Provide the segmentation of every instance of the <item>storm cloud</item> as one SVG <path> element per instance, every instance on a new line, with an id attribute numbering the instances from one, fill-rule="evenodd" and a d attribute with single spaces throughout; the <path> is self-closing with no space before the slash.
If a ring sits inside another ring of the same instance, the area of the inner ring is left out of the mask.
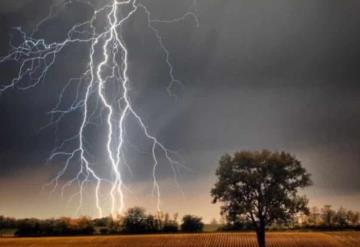
<path id="1" fill-rule="evenodd" d="M 309 194 L 331 200 L 340 195 L 348 195 L 359 206 L 360 180 L 355 177 L 360 173 L 360 30 L 360 3 L 356 1 L 304 1 L 198 0 L 195 6 L 192 1 L 169 0 L 143 1 L 158 19 L 167 19 L 180 16 L 188 9 L 197 11 L 200 22 L 200 26 L 190 17 L 179 23 L 169 24 L 157 24 L 166 45 L 170 51 L 176 75 L 185 85 L 177 90 L 179 97 L 175 100 L 167 95 L 166 88 L 169 78 L 163 54 L 152 32 L 147 28 L 144 14 L 140 11 L 127 25 L 124 35 L 129 48 L 133 97 L 136 107 L 144 116 L 146 122 L 163 143 L 173 150 L 177 150 L 189 169 L 181 171 L 181 181 L 188 190 L 191 183 L 198 194 L 208 195 L 218 160 L 223 153 L 246 149 L 257 149 L 288 150 L 296 155 L 313 175 L 315 184 Z M 47 113 L 56 102 L 58 93 L 65 84 L 68 77 L 83 69 L 86 62 L 86 46 L 64 51 L 44 83 L 30 91 L 10 91 L 0 96 L 0 180 L 16 179 L 16 174 L 26 170 L 29 174 L 44 169 L 44 163 L 54 144 L 54 128 L 41 129 L 49 120 Z M 17 1 L 0 1 L 0 55 L 7 54 L 10 35 L 15 35 L 12 27 L 23 26 L 29 31 L 48 12 L 50 1 L 21 0 Z M 47 24 L 43 25 L 37 35 L 52 40 L 62 40 L 64 33 L 72 24 L 88 17 L 92 12 L 80 3 L 74 2 Z M 132 150 L 135 175 L 127 182 L 136 184 L 150 182 L 145 144 Z M 0 66 L 0 82 L 5 81 L 14 76 L 15 68 L 10 64 Z M 165 184 L 172 178 L 171 169 L 162 163 L 163 170 L 159 170 L 159 176 Z M 71 133 L 71 124 L 61 126 L 60 134 Z M 77 123 L 78 119 L 74 116 L 67 119 L 67 123 Z M 210 202 L 202 198 L 202 206 Z M 189 192 L 189 196 L 196 201 L 196 196 Z"/>

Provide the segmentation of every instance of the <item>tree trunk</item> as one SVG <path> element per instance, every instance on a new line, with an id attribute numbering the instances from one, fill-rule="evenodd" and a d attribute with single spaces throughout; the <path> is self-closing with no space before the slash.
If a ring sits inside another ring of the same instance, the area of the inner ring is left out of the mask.
<path id="1" fill-rule="evenodd" d="M 266 247 L 265 234 L 265 226 L 264 224 L 260 224 L 260 226 L 258 227 L 256 231 L 257 237 L 258 246 L 261 247 Z"/>

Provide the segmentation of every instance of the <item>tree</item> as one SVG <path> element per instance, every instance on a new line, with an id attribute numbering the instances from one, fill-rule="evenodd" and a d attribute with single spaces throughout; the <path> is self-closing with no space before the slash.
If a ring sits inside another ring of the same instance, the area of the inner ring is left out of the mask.
<path id="1" fill-rule="evenodd" d="M 123 231 L 127 233 L 144 233 L 147 231 L 148 225 L 148 218 L 146 214 L 145 213 L 145 209 L 139 207 L 129 208 L 123 219 L 122 225 L 123 227 Z"/>
<path id="2" fill-rule="evenodd" d="M 360 216 L 359 212 L 354 212 L 350 210 L 347 213 L 347 219 L 350 224 L 350 225 L 354 226 L 358 226 L 359 222 Z"/>
<path id="3" fill-rule="evenodd" d="M 164 213 L 164 217 L 162 221 L 161 231 L 164 232 L 169 233 L 173 233 L 178 231 L 178 225 L 177 220 L 178 214 L 174 214 L 174 216 L 172 220 L 170 216 L 167 212 L 165 215 Z"/>
<path id="4" fill-rule="evenodd" d="M 318 207 L 315 206 L 311 208 L 309 217 L 308 218 L 308 224 L 310 224 L 312 226 L 318 226 L 320 224 L 321 220 L 321 216 L 320 211 Z"/>
<path id="5" fill-rule="evenodd" d="M 337 227 L 344 228 L 348 227 L 349 225 L 347 219 L 347 210 L 345 208 L 341 207 L 340 207 L 336 213 L 334 219 L 335 222 Z"/>
<path id="6" fill-rule="evenodd" d="M 322 219 L 323 223 L 326 227 L 330 227 L 334 226 L 335 222 L 335 220 L 336 212 L 332 209 L 331 205 L 326 205 L 321 209 L 322 215 Z"/>
<path id="7" fill-rule="evenodd" d="M 201 232 L 203 229 L 204 225 L 201 217 L 197 217 L 192 215 L 185 215 L 182 220 L 181 229 L 184 232 Z"/>
<path id="8" fill-rule="evenodd" d="M 266 247 L 265 238 L 265 230 L 266 226 L 276 223 L 287 222 L 296 214 L 301 212 L 308 213 L 307 203 L 308 201 L 305 196 L 298 196 L 298 189 L 311 185 L 310 175 L 296 158 L 291 154 L 284 152 L 272 152 L 265 150 L 261 151 L 250 151 L 236 152 L 233 157 L 226 153 L 221 159 L 216 173 L 218 180 L 211 192 L 213 199 L 213 203 L 222 202 L 221 213 L 226 215 L 228 220 L 238 222 L 241 218 L 251 222 L 257 234 L 258 245 L 261 247 Z"/>
<path id="9" fill-rule="evenodd" d="M 93 235 L 95 231 L 95 229 L 92 219 L 88 217 L 82 217 L 78 219 L 77 219 L 75 223 L 76 223 L 76 233 L 79 235 Z"/>
<path id="10" fill-rule="evenodd" d="M 178 231 L 178 225 L 176 221 L 170 221 L 166 223 L 165 223 L 163 227 L 162 228 L 162 232 L 167 233 L 174 233 Z"/>

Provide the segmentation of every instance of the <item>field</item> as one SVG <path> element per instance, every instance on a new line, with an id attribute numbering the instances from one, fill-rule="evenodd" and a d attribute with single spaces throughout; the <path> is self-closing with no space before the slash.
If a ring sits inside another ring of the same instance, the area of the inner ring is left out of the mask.
<path id="1" fill-rule="evenodd" d="M 67 247 L 71 246 L 88 247 L 206 247 L 256 247 L 256 239 L 254 234 L 250 233 L 206 233 L 202 234 L 184 234 L 162 235 L 123 236 L 94 236 L 90 237 L 36 238 L 6 238 L 0 239 L 0 247 Z M 268 247 L 327 247 L 360 247 L 360 232 L 356 232 L 308 233 L 295 232 L 285 233 L 272 232 L 267 234 Z"/>

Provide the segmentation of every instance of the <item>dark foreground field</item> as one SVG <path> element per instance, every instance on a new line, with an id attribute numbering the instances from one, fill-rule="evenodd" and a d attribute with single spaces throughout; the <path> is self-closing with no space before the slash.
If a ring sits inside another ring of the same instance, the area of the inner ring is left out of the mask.
<path id="1" fill-rule="evenodd" d="M 256 242 L 255 235 L 250 233 L 207 233 L 203 234 L 185 234 L 163 235 L 120 236 L 65 237 L 43 238 L 6 238 L 0 239 L 0 247 L 66 247 L 72 246 L 87 247 L 165 247 L 201 247 L 205 246 L 218 247 L 257 247 Z M 342 246 L 347 247 L 360 247 L 360 232 L 356 232 L 308 233 L 299 233 L 295 232 L 287 233 L 279 233 L 269 233 L 267 239 L 269 247 L 332 247 L 338 247 Z"/>

